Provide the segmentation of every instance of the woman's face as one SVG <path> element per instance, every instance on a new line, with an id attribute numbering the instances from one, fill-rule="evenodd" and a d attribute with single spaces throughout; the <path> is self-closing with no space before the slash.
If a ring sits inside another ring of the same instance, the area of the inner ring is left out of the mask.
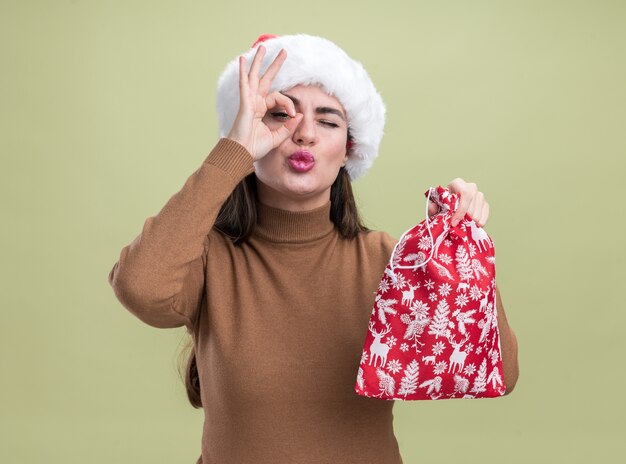
<path id="1" fill-rule="evenodd" d="M 325 204 L 330 200 L 330 187 L 335 180 L 341 167 L 348 160 L 347 143 L 347 124 L 345 110 L 336 98 L 327 94 L 320 87 L 299 85 L 281 92 L 293 100 L 296 111 L 304 115 L 292 135 L 262 158 L 254 162 L 257 180 L 257 189 L 261 203 L 287 210 L 298 211 L 312 209 Z M 289 119 L 283 106 L 268 109 L 263 121 L 270 129 L 277 129 Z"/>

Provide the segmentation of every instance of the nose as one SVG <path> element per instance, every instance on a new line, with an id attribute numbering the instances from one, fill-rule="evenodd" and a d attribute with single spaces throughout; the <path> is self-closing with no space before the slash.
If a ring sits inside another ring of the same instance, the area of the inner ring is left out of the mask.
<path id="1" fill-rule="evenodd" d="M 317 131 L 315 126 L 315 122 L 314 118 L 304 115 L 300 122 L 294 131 L 292 138 L 296 144 L 301 145 L 310 145 L 316 143 L 317 139 Z"/>

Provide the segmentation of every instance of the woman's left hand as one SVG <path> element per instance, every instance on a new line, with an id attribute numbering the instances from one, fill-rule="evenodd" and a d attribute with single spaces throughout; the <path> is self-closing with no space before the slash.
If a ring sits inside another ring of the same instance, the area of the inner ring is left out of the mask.
<path id="1" fill-rule="evenodd" d="M 464 217 L 466 213 L 482 228 L 486 224 L 489 214 L 489 204 L 485 199 L 483 193 L 479 191 L 475 183 L 468 183 L 460 178 L 455 178 L 446 186 L 450 191 L 459 195 L 459 204 L 457 210 L 452 218 L 452 226 L 455 227 Z M 429 215 L 437 214 L 439 207 L 431 201 L 429 208 Z"/>

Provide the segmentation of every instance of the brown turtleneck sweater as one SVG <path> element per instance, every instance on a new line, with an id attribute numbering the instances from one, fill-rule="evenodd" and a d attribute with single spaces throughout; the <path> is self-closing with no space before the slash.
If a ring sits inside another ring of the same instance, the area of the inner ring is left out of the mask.
<path id="1" fill-rule="evenodd" d="M 120 302 L 140 320 L 157 328 L 185 327 L 193 335 L 205 418 L 201 447 L 203 464 L 349 464 L 397 464 L 402 462 L 393 428 L 393 401 L 368 398 L 355 394 L 354 386 L 377 287 L 396 240 L 383 231 L 363 233 L 353 240 L 342 239 L 330 219 L 330 203 L 310 211 L 292 212 L 260 204 L 258 221 L 253 236 L 243 245 L 234 246 L 228 238 L 212 227 L 222 204 L 240 181 L 254 170 L 252 156 L 238 143 L 222 137 L 201 165 L 156 216 L 147 219 L 140 235 L 123 249 L 108 278 Z"/>

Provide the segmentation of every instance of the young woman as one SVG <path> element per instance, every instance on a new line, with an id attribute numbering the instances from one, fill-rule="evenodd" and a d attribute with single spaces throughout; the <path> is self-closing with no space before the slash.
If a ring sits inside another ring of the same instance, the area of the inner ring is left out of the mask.
<path id="1" fill-rule="evenodd" d="M 143 322 L 161 328 L 186 326 L 194 345 L 187 367 L 186 384 L 191 404 L 205 411 L 200 463 L 389 463 L 402 463 L 393 428 L 392 402 L 358 396 L 353 388 L 378 283 L 397 240 L 385 232 L 368 230 L 360 220 L 350 184 L 373 164 L 383 132 L 385 106 L 365 70 L 334 43 L 319 37 L 301 34 L 289 36 L 261 36 L 249 51 L 228 65 L 218 84 L 219 141 L 200 166 L 156 216 L 147 219 L 140 235 L 123 249 L 108 278 L 121 303 Z M 455 218 L 462 219 L 466 213 L 481 226 L 486 222 L 490 207 L 474 184 L 456 178 L 447 186 L 462 199 Z M 506 385 L 511 389 L 517 378 L 517 346 L 498 297 L 498 311 Z M 438 212 L 432 203 L 429 215 Z"/>

